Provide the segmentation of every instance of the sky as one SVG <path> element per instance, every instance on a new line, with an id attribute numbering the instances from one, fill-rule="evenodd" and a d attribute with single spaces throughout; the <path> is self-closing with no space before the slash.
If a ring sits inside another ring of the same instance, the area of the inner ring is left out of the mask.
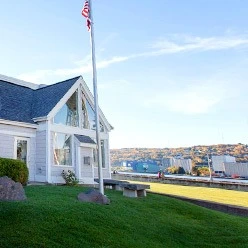
<path id="1" fill-rule="evenodd" d="M 248 0 L 160 0 L 155 1 L 145 0 L 129 0 L 125 1 L 115 0 L 92 0 L 92 11 L 94 19 L 99 105 L 114 129 L 110 133 L 110 148 L 149 148 L 182 147 L 199 145 L 248 143 L 248 17 Z M 81 74 L 92 91 L 92 79 L 90 37 L 81 13 L 84 1 L 80 0 L 69 1 L 65 0 L 24 0 L 20 1 L 8 0 L 0 0 L 0 74 L 40 84 L 50 84 L 68 79 Z"/>

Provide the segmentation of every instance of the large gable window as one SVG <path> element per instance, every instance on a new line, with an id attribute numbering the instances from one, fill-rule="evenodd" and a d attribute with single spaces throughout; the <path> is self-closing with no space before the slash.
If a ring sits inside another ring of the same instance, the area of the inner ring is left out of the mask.
<path id="1" fill-rule="evenodd" d="M 71 136 L 67 134 L 59 133 L 54 133 L 54 164 L 57 165 L 64 165 L 71 166 L 72 164 L 71 153 Z"/>
<path id="2" fill-rule="evenodd" d="M 73 126 L 75 127 L 79 126 L 78 110 L 78 106 L 77 101 L 78 97 L 77 90 L 69 99 L 66 103 L 55 116 L 54 119 L 54 123 L 61 124 L 69 126 Z"/>
<path id="3" fill-rule="evenodd" d="M 83 93 L 82 96 L 82 123 L 83 128 L 94 130 L 96 130 L 96 123 L 95 116 L 95 112 L 89 102 L 84 95 Z M 102 123 L 100 121 L 100 131 L 103 132 L 104 132 L 104 127 Z"/>

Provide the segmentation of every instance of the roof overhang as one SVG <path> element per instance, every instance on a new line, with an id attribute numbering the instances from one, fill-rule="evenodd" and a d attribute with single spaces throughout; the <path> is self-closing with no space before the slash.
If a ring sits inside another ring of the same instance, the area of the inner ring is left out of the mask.
<path id="1" fill-rule="evenodd" d="M 24 127 L 36 129 L 38 128 L 38 125 L 37 124 L 33 124 L 24 122 L 20 122 L 8 120 L 0 119 L 0 124 L 11 125 L 15 126 Z"/>
<path id="2" fill-rule="evenodd" d="M 88 136 L 84 135 L 80 135 L 74 134 L 74 135 L 79 142 L 80 144 L 80 146 L 85 147 L 92 148 L 96 148 L 96 144 L 94 140 Z"/>
<path id="3" fill-rule="evenodd" d="M 96 148 L 96 144 L 82 143 L 80 141 L 80 147 L 85 147 L 95 149 Z"/>
<path id="4" fill-rule="evenodd" d="M 38 117 L 31 119 L 35 122 L 39 122 L 48 120 L 47 116 L 42 116 L 44 117 Z"/>

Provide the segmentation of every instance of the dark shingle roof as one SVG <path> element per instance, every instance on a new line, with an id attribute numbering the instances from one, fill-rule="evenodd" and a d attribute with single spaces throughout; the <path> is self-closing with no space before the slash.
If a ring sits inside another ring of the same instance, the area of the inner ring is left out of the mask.
<path id="1" fill-rule="evenodd" d="M 31 110 L 32 102 L 33 90 L 29 88 L 17 85 L 0 80 L 0 118 L 3 119 L 7 120 L 32 123 L 33 122 L 31 117 L 32 115 Z"/>
<path id="2" fill-rule="evenodd" d="M 78 142 L 83 143 L 96 144 L 94 141 L 95 140 L 92 140 L 89 136 L 81 135 L 75 135 L 75 137 L 80 141 Z"/>
<path id="3" fill-rule="evenodd" d="M 51 85 L 35 90 L 31 89 L 27 87 L 18 85 L 4 81 L 0 80 L 0 119 L 2 119 L 21 122 L 34 123 L 32 119 L 39 117 L 47 116 L 49 113 L 73 85 L 80 77 L 76 77 L 71 79 Z"/>
<path id="4" fill-rule="evenodd" d="M 59 101 L 66 93 L 79 78 L 80 77 L 76 77 L 62 82 L 47 86 L 34 91 L 33 103 L 32 114 L 33 118 L 47 116 L 48 114 L 55 106 Z"/>

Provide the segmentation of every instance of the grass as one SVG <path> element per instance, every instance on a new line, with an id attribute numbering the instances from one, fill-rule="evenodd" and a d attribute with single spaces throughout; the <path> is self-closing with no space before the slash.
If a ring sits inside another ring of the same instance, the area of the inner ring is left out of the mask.
<path id="1" fill-rule="evenodd" d="M 169 194 L 173 195 L 186 197 L 196 199 L 204 200 L 209 201 L 226 204 L 245 207 L 248 207 L 248 192 L 237 191 L 233 190 L 228 190 L 216 188 L 199 187 L 193 186 L 185 186 L 169 184 L 168 184 L 145 182 L 130 181 L 130 182 L 135 183 L 149 184 L 151 187 L 150 192 L 152 192 L 164 194 Z"/>
<path id="2" fill-rule="evenodd" d="M 84 203 L 77 201 L 76 197 L 78 193 L 86 190 L 86 188 L 80 187 L 52 186 L 29 186 L 25 188 L 28 200 L 23 202 L 0 202 L 0 248 L 11 247 L 92 247 L 111 247 L 116 248 L 135 247 L 153 247 L 205 247 L 248 247 L 248 219 L 234 216 L 210 210 L 185 202 L 159 195 L 151 194 L 144 198 L 127 198 L 122 196 L 122 192 L 110 190 L 104 191 L 111 201 L 111 205 L 100 205 L 92 203 Z"/>

